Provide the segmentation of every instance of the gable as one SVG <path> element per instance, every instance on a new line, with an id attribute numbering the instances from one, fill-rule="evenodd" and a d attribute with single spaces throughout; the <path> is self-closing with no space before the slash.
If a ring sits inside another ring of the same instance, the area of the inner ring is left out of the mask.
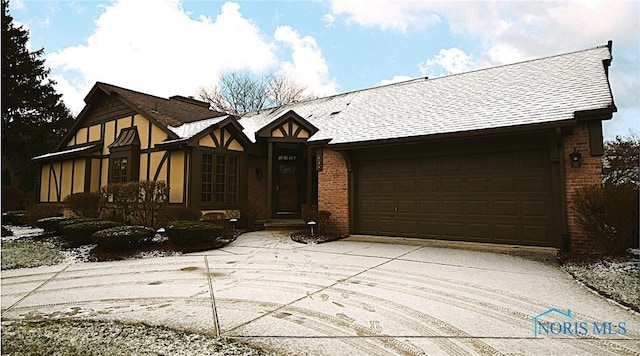
<path id="1" fill-rule="evenodd" d="M 224 127 L 220 128 L 217 128 L 202 137 L 198 141 L 198 146 L 205 147 L 220 149 L 224 149 L 234 151 L 244 152 L 245 148 L 238 138 L 231 131 Z"/>
<path id="2" fill-rule="evenodd" d="M 305 141 L 315 134 L 318 130 L 316 127 L 295 112 L 290 110 L 279 117 L 261 129 L 256 134 L 256 138 L 269 138 L 279 140 L 303 140 Z"/>

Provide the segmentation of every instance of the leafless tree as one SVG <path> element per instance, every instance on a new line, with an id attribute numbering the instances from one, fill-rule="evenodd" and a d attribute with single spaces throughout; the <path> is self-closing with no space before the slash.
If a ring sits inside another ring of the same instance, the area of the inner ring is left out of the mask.
<path id="1" fill-rule="evenodd" d="M 282 106 L 293 102 L 311 99 L 313 96 L 306 93 L 307 89 L 306 87 L 296 82 L 289 77 L 282 75 L 273 76 L 269 82 L 268 89 L 269 98 L 273 106 Z"/>
<path id="2" fill-rule="evenodd" d="M 201 99 L 209 102 L 214 109 L 237 115 L 242 115 L 246 113 L 260 110 L 268 107 L 284 105 L 293 102 L 312 98 L 306 94 L 306 87 L 297 83 L 290 78 L 282 75 L 269 75 L 261 77 L 254 76 L 247 72 L 226 72 L 220 76 L 218 85 L 211 88 L 200 88 L 198 94 Z"/>

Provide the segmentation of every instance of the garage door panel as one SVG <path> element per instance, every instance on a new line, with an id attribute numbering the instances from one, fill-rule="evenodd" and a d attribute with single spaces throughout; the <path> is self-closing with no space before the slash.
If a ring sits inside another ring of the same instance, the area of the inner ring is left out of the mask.
<path id="1" fill-rule="evenodd" d="M 375 213 L 377 210 L 377 201 L 373 199 L 361 199 L 359 203 L 359 208 L 362 214 L 371 213 Z"/>
<path id="2" fill-rule="evenodd" d="M 520 180 L 515 177 L 497 177 L 492 179 L 492 186 L 491 191 L 495 193 L 508 192 L 519 192 L 520 188 Z"/>
<path id="3" fill-rule="evenodd" d="M 359 160 L 355 164 L 356 183 L 356 231 L 382 235 L 423 237 L 444 239 L 552 246 L 552 219 L 550 158 L 548 152 L 542 149 L 538 151 L 526 151 L 460 154 L 450 156 L 409 158 L 392 160 L 366 161 Z"/>
<path id="4" fill-rule="evenodd" d="M 446 237 L 457 239 L 466 237 L 465 230 L 465 224 L 461 222 L 442 222 L 441 225 L 441 234 Z"/>
<path id="5" fill-rule="evenodd" d="M 418 212 L 421 214 L 438 213 L 440 210 L 440 206 L 439 201 L 435 200 L 420 200 L 418 203 Z"/>
<path id="6" fill-rule="evenodd" d="M 469 178 L 465 180 L 465 187 L 467 192 L 482 192 L 487 193 L 490 189 L 490 180 L 487 178 Z"/>
<path id="7" fill-rule="evenodd" d="M 442 201 L 441 206 L 441 210 L 442 214 L 449 214 L 462 215 L 464 212 L 464 206 L 463 201 L 459 200 L 454 200 L 456 201 Z"/>
<path id="8" fill-rule="evenodd" d="M 519 215 L 519 202 L 515 201 L 493 201 L 492 206 L 492 211 L 495 216 L 508 217 L 515 217 Z"/>
<path id="9" fill-rule="evenodd" d="M 548 191 L 548 185 L 545 178 L 546 177 L 539 176 L 535 177 L 525 177 L 521 178 L 521 192 L 544 192 Z"/>
<path id="10" fill-rule="evenodd" d="M 381 180 L 377 182 L 376 187 L 376 192 L 380 194 L 390 193 L 394 193 L 395 191 L 395 181 L 391 180 Z"/>
<path id="11" fill-rule="evenodd" d="M 370 180 L 364 180 L 359 182 L 359 188 L 361 193 L 366 194 L 375 194 L 376 192 L 376 181 Z"/>
<path id="12" fill-rule="evenodd" d="M 539 217 L 546 218 L 549 214 L 549 208 L 547 203 L 543 201 L 523 201 L 521 205 L 522 207 L 522 217 Z"/>
<path id="13" fill-rule="evenodd" d="M 439 180 L 434 178 L 435 179 L 420 179 L 418 185 L 418 190 L 416 191 L 423 193 L 428 193 L 437 192 L 440 190 L 439 187 Z"/>
<path id="14" fill-rule="evenodd" d="M 537 225 L 523 225 L 523 240 L 531 243 L 548 241 L 549 237 L 549 229 L 545 227 Z"/>
<path id="15" fill-rule="evenodd" d="M 441 181 L 440 185 L 443 192 L 458 192 L 463 191 L 463 181 L 462 179 L 450 178 L 451 179 L 446 179 Z"/>
<path id="16" fill-rule="evenodd" d="M 493 228 L 492 224 L 482 223 L 471 223 L 467 225 L 467 233 L 466 235 L 470 238 L 479 239 L 477 238 L 490 240 L 493 234 Z"/>
<path id="17" fill-rule="evenodd" d="M 479 216 L 477 215 L 486 216 L 491 216 L 491 205 L 490 201 L 486 200 L 478 200 L 476 201 L 467 201 L 464 207 L 464 213 L 467 215 L 472 215 Z"/>

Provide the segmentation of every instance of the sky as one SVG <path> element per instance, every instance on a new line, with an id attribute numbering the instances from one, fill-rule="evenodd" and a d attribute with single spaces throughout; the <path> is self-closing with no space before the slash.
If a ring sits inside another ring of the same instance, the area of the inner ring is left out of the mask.
<path id="1" fill-rule="evenodd" d="M 66 105 L 76 114 L 82 110 L 85 97 L 95 82 L 99 81 L 163 97 L 176 95 L 197 96 L 199 89 L 213 87 L 222 72 L 247 71 L 257 75 L 284 74 L 306 87 L 310 95 L 323 96 L 348 92 L 418 77 L 437 77 L 597 47 L 613 41 L 613 60 L 609 74 L 614 100 L 618 110 L 610 120 L 603 123 L 605 139 L 640 134 L 640 2 L 636 1 L 495 1 L 334 0 L 280 1 L 98 0 L 10 0 L 10 11 L 15 23 L 29 29 L 31 50 L 44 48 L 46 63 Z"/>

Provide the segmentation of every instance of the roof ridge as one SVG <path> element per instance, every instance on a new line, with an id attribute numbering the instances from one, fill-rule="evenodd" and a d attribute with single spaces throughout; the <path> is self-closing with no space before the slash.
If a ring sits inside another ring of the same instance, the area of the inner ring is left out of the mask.
<path id="1" fill-rule="evenodd" d="M 146 93 L 139 91 L 126 88 L 120 86 L 107 83 L 99 81 L 97 81 L 96 84 L 101 85 L 106 85 L 106 86 L 133 93 L 155 98 L 162 100 L 169 101 L 169 99 L 155 95 Z"/>

